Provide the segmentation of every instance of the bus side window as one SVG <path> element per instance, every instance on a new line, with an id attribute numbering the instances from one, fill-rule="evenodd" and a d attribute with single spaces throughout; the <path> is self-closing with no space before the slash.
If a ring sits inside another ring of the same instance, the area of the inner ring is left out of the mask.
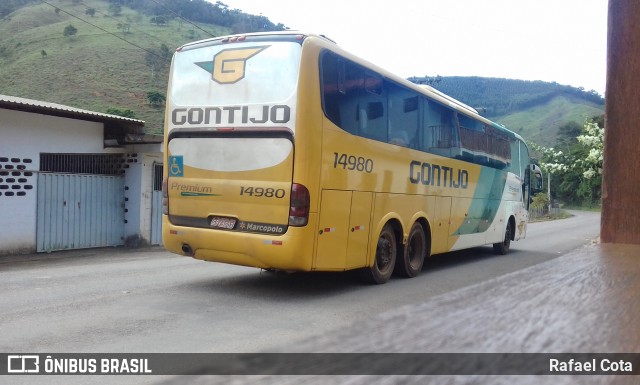
<path id="1" fill-rule="evenodd" d="M 487 134 L 487 149 L 489 160 L 489 166 L 499 169 L 504 169 L 509 164 L 513 162 L 512 159 L 510 142 L 506 134 L 489 125 L 485 125 L 485 130 Z M 522 172 L 515 173 L 520 176 Z"/>
<path id="2" fill-rule="evenodd" d="M 411 91 L 391 83 L 389 83 L 388 89 L 389 99 L 389 143 L 401 146 L 415 148 L 417 144 L 416 137 L 417 133 L 419 112 L 418 103 L 418 97 Z"/>
<path id="3" fill-rule="evenodd" d="M 322 102 L 324 112 L 328 119 L 338 126 L 342 128 L 342 122 L 341 118 L 340 105 L 343 101 L 345 93 L 343 92 L 339 92 L 341 87 L 339 83 L 340 78 L 339 73 L 339 61 L 336 56 L 328 53 L 325 53 L 322 57 L 321 67 L 322 81 L 321 79 L 322 91 Z"/>
<path id="4" fill-rule="evenodd" d="M 452 144 L 455 138 L 453 130 L 453 113 L 441 105 L 428 99 L 424 99 L 424 111 L 422 125 L 422 137 L 420 149 L 427 152 L 443 156 L 450 156 Z"/>
<path id="5" fill-rule="evenodd" d="M 528 168 L 531 161 L 529 157 L 529 153 L 526 144 L 522 141 L 518 139 L 519 149 L 518 153 L 509 153 L 510 157 L 515 158 L 519 152 L 519 157 L 520 163 L 518 172 L 521 177 L 524 173 L 525 168 Z"/>
<path id="6" fill-rule="evenodd" d="M 459 124 L 459 133 L 461 145 L 459 156 L 460 159 L 479 164 L 488 165 L 487 150 L 488 140 L 484 124 L 463 114 L 458 114 Z"/>
<path id="7" fill-rule="evenodd" d="M 357 112 L 356 117 L 358 121 L 359 135 L 376 140 L 386 142 L 388 138 L 387 131 L 387 112 L 386 114 L 387 96 L 384 81 L 379 77 L 368 74 L 364 77 L 364 85 L 365 91 L 360 93 L 358 101 Z"/>
<path id="8" fill-rule="evenodd" d="M 359 113 L 357 110 L 360 98 L 365 93 L 364 86 L 364 69 L 330 52 L 325 52 L 322 57 L 321 68 L 322 77 L 321 78 L 323 110 L 327 118 L 337 126 L 346 131 L 355 135 L 359 135 Z"/>

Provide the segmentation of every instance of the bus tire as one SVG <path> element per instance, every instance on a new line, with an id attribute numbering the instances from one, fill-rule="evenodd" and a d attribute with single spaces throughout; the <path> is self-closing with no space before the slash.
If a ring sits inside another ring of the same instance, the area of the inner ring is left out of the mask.
<path id="1" fill-rule="evenodd" d="M 404 248 L 404 252 L 401 258 L 398 258 L 394 271 L 395 274 L 403 277 L 411 278 L 420 274 L 427 254 L 427 242 L 425 232 L 422 225 L 416 221 L 411 228 L 408 237 L 406 246 Z"/>
<path id="2" fill-rule="evenodd" d="M 393 273 L 398 253 L 398 241 L 393 226 L 388 222 L 382 229 L 377 242 L 375 257 L 373 266 L 363 269 L 363 277 L 367 282 L 375 284 L 382 284 L 387 282 Z"/>
<path id="3" fill-rule="evenodd" d="M 511 221 L 509 221 L 507 225 L 505 230 L 505 234 L 503 242 L 493 244 L 494 253 L 500 255 L 505 255 L 509 252 L 511 239 L 512 229 Z"/>

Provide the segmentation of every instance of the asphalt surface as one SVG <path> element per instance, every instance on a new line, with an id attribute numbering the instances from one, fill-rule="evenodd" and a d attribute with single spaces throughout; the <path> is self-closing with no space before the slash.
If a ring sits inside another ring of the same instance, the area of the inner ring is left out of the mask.
<path id="1" fill-rule="evenodd" d="M 249 268 L 203 262 L 172 255 L 160 249 L 143 250 L 103 249 L 45 255 L 4 257 L 0 259 L 0 306 L 3 310 L 0 316 L 0 346 L 4 352 L 205 352 L 334 351 L 310 342 L 354 332 L 382 315 L 401 309 L 421 308 L 426 303 L 436 304 L 430 313 L 431 322 L 449 322 L 437 299 L 466 290 L 466 294 L 486 291 L 485 282 L 518 273 L 556 259 L 569 251 L 596 242 L 599 226 L 599 215 L 595 213 L 577 213 L 574 217 L 558 221 L 529 224 L 528 239 L 512 243 L 512 252 L 505 256 L 494 256 L 490 246 L 433 257 L 427 262 L 421 275 L 413 279 L 393 279 L 385 285 L 371 286 L 363 284 L 350 274 L 275 274 Z M 150 377 L 101 377 L 99 383 L 154 383 L 161 379 Z M 58 376 L 46 383 L 83 383 L 82 378 Z M 11 377 L 21 383 L 32 383 L 23 377 Z M 440 348 L 445 350 L 456 347 L 443 342 Z"/>

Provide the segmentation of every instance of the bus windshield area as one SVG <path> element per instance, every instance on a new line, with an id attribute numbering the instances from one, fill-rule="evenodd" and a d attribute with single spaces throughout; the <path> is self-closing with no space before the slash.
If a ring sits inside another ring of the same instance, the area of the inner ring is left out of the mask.
<path id="1" fill-rule="evenodd" d="M 170 118 L 169 131 L 179 127 L 210 126 L 284 126 L 294 130 L 290 125 L 294 120 L 297 84 L 300 67 L 301 47 L 299 43 L 278 41 L 262 41 L 260 42 L 220 44 L 192 48 L 177 52 L 174 58 L 170 80 Z"/>

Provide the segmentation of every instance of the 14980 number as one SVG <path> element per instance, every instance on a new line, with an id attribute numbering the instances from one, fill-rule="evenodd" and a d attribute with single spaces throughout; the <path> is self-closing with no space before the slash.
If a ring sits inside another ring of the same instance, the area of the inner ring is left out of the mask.
<path id="1" fill-rule="evenodd" d="M 250 187 L 240 186 L 240 195 L 245 195 L 255 197 L 282 198 L 286 195 L 286 191 L 284 189 L 280 189 L 257 187 Z"/>
<path id="2" fill-rule="evenodd" d="M 373 160 L 368 158 L 361 157 L 357 157 L 353 155 L 343 154 L 339 154 L 334 151 L 334 168 L 338 168 L 340 167 L 344 169 L 353 170 L 370 173 L 373 171 Z"/>

